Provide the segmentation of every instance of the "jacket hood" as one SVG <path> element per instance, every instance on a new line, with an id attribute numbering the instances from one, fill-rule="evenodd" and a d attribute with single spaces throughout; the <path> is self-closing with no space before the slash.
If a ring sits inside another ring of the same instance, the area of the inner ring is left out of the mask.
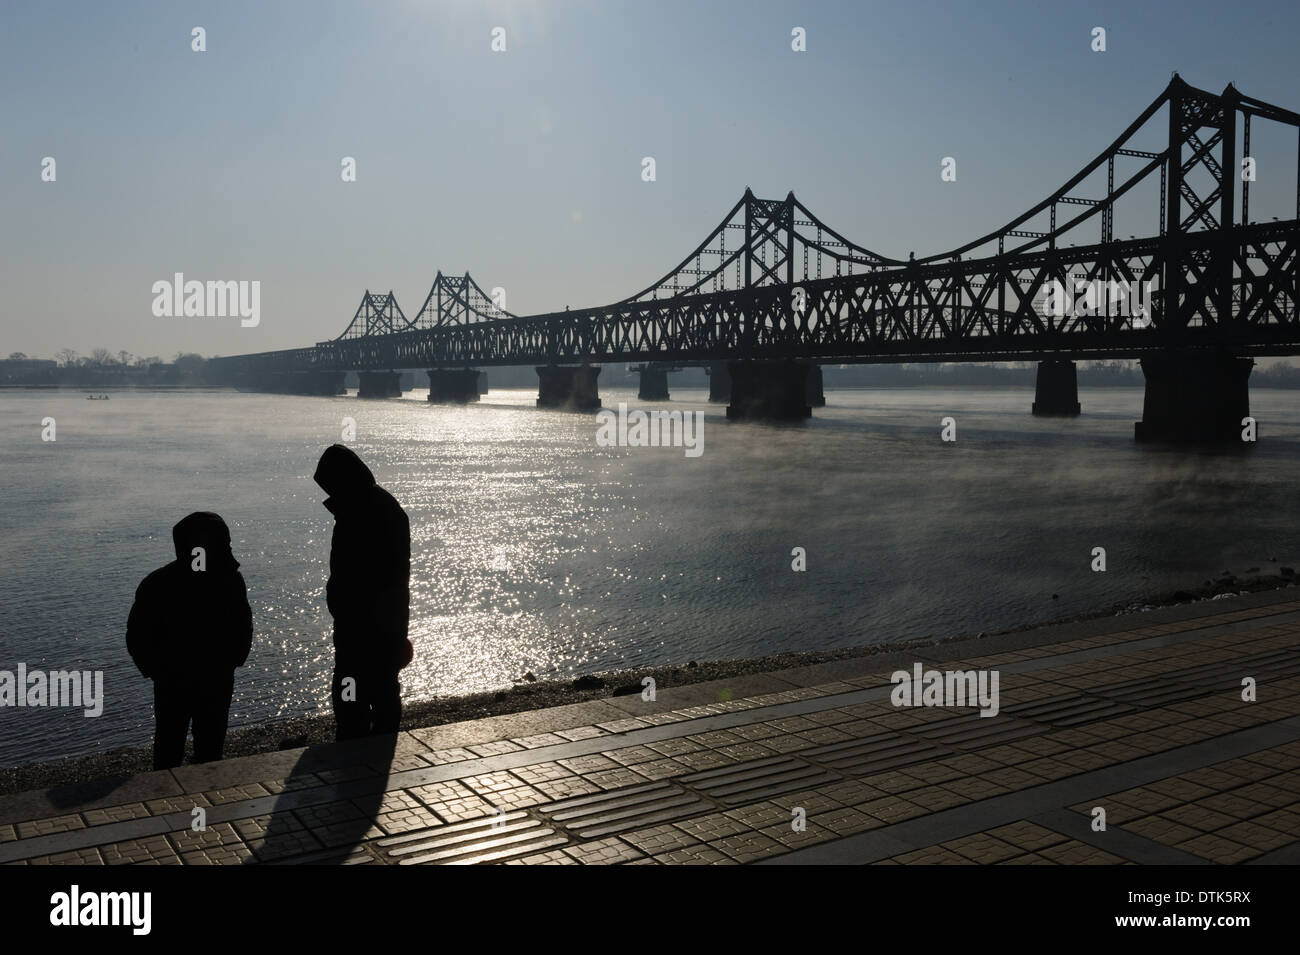
<path id="1" fill-rule="evenodd" d="M 344 445 L 335 444 L 324 450 L 313 477 L 315 481 L 332 499 L 347 500 L 355 497 L 375 486 L 376 482 L 372 472 L 352 450 Z"/>
<path id="2" fill-rule="evenodd" d="M 204 551 L 206 570 L 211 571 L 233 571 L 240 566 L 233 556 L 229 530 L 223 519 L 214 512 L 193 512 L 172 527 L 172 536 L 177 560 L 188 569 L 192 568 L 194 548 L 201 547 Z"/>

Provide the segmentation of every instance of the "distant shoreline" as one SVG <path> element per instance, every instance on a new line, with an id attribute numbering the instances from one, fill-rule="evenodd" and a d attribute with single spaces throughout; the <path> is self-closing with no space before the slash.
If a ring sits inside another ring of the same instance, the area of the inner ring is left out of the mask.
<path id="1" fill-rule="evenodd" d="M 1279 568 L 1283 573 L 1241 578 L 1229 575 L 1191 589 L 1179 590 L 1103 610 L 993 631 L 824 651 L 796 651 L 750 659 L 711 661 L 607 671 L 581 676 L 575 680 L 525 682 L 500 690 L 404 703 L 401 729 L 410 730 L 640 692 L 642 678 L 652 676 L 660 689 L 845 659 L 891 653 L 1105 617 L 1134 614 L 1159 607 L 1196 603 L 1220 597 L 1296 587 L 1297 578 L 1291 568 Z M 152 770 L 152 746 L 122 747 L 101 753 L 70 757 L 0 769 L 0 796 L 145 772 Z M 332 742 L 335 733 L 332 715 L 293 718 L 252 727 L 232 728 L 226 740 L 225 759 Z"/>

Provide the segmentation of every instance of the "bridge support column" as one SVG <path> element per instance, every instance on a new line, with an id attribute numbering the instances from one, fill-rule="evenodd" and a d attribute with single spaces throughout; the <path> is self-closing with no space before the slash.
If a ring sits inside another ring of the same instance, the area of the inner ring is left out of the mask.
<path id="1" fill-rule="evenodd" d="M 1077 368 L 1075 362 L 1066 360 L 1047 360 L 1039 362 L 1037 371 L 1035 399 L 1031 407 L 1031 413 L 1036 416 L 1078 416 L 1081 412 L 1081 406 L 1078 400 L 1077 379 Z"/>
<path id="2" fill-rule="evenodd" d="M 402 392 L 399 371 L 359 371 L 359 398 L 378 398 L 401 397 Z"/>
<path id="3" fill-rule="evenodd" d="M 810 363 L 807 367 L 806 391 L 807 397 L 807 402 L 810 407 L 824 407 L 826 403 L 824 392 L 822 367 L 818 364 Z"/>
<path id="4" fill-rule="evenodd" d="M 731 379 L 727 361 L 715 361 L 708 366 L 709 386 L 709 402 L 714 403 L 730 402 L 731 393 Z"/>
<path id="5" fill-rule="evenodd" d="M 812 416 L 807 393 L 808 364 L 793 361 L 779 362 L 742 361 L 728 363 L 731 385 L 731 397 L 726 412 L 728 419 L 760 418 L 767 419 L 800 419 Z"/>
<path id="6" fill-rule="evenodd" d="M 462 369 L 429 369 L 427 373 L 429 378 L 429 390 L 428 401 L 435 403 L 466 403 L 479 401 L 479 372 L 471 367 Z"/>
<path id="7" fill-rule="evenodd" d="M 661 366 L 647 364 L 639 369 L 640 379 L 638 393 L 638 399 L 644 401 L 665 401 L 670 399 L 668 387 L 667 370 Z"/>
<path id="8" fill-rule="evenodd" d="M 479 396 L 489 393 L 488 376 L 486 371 L 478 371 L 476 381 L 476 388 Z"/>
<path id="9" fill-rule="evenodd" d="M 570 410 L 590 410 L 602 407 L 596 382 L 601 368 L 587 365 L 577 366 L 535 366 L 539 379 L 539 395 L 536 407 Z"/>
<path id="10" fill-rule="evenodd" d="M 1240 444 L 1243 428 L 1242 419 L 1249 415 L 1248 379 L 1254 363 L 1253 359 L 1218 353 L 1171 352 L 1140 359 L 1145 379 L 1143 421 L 1135 423 L 1136 441 L 1184 444 Z"/>

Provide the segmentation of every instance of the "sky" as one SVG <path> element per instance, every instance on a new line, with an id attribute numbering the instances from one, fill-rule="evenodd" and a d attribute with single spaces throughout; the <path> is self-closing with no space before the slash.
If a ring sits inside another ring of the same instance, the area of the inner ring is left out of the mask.
<path id="1" fill-rule="evenodd" d="M 854 241 L 891 257 L 940 252 L 994 230 L 1043 199 L 1106 147 L 1165 87 L 1176 70 L 1192 85 L 1218 92 L 1231 82 L 1248 95 L 1300 110 L 1300 6 L 1294 3 L 926 2 L 495 2 L 68 2 L 3 0 L 0 19 L 0 350 L 50 358 L 62 347 L 170 357 L 180 350 L 225 355 L 308 345 L 342 333 L 366 288 L 394 292 L 408 317 L 415 316 L 439 269 L 507 290 L 506 308 L 518 314 L 604 304 L 637 292 L 671 269 L 706 236 L 749 186 L 761 197 L 782 198 L 791 190 L 820 218 Z M 155 316 L 153 287 L 178 272 L 190 280 L 260 281 L 260 321 L 247 328 L 236 318 Z M 1284 183 L 1263 166 L 1251 211 L 1271 193 L 1295 201 L 1295 138 Z M 957 158 L 957 181 L 941 182 L 940 161 Z M 343 157 L 355 158 L 356 181 L 342 181 Z M 1106 51 L 1091 50 L 1096 26 L 1106 29 Z M 655 181 L 642 180 L 644 157 L 655 158 Z M 795 27 L 805 30 L 806 51 L 791 49 Z M 41 178 L 45 157 L 55 159 L 55 181 Z M 195 27 L 204 29 L 206 51 L 192 50 Z M 492 50 L 495 28 L 504 30 L 505 50 Z"/>

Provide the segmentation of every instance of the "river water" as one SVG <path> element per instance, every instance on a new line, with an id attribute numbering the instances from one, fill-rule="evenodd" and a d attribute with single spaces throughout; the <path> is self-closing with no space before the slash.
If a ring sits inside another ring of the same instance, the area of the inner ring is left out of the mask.
<path id="1" fill-rule="evenodd" d="M 1247 453 L 1205 454 L 1138 447 L 1131 436 L 1142 405 L 1141 390 L 1083 390 L 1084 416 L 1073 420 L 1033 419 L 1027 389 L 885 389 L 828 392 L 828 406 L 797 427 L 728 422 L 702 391 L 675 390 L 669 408 L 705 412 L 703 454 L 689 458 L 681 448 L 599 448 L 594 416 L 535 410 L 533 390 L 494 391 L 469 407 L 429 406 L 422 391 L 390 401 L 219 393 L 114 393 L 110 401 L 88 401 L 78 392 L 0 393 L 0 670 L 103 670 L 106 703 L 97 719 L 71 708 L 0 709 L 0 766 L 90 752 L 152 739 L 151 691 L 124 651 L 124 625 L 139 579 L 172 557 L 170 526 L 191 510 L 214 510 L 226 517 L 248 586 L 257 629 L 248 667 L 238 671 L 231 726 L 329 711 L 330 621 L 323 602 L 332 521 L 310 476 L 323 447 L 340 439 L 345 417 L 356 419 L 355 449 L 406 508 L 412 525 L 412 665 L 403 672 L 404 697 L 413 700 L 509 686 L 528 671 L 545 680 L 607 669 L 872 644 L 1014 626 L 1111 606 L 1218 575 L 1300 562 L 1296 530 L 1300 506 L 1300 393 L 1255 389 L 1251 397 L 1262 440 Z M 633 392 L 603 390 L 605 407 L 637 402 Z M 956 419 L 957 441 L 939 440 L 944 416 Z M 41 441 L 42 418 L 56 421 L 56 441 Z M 1094 547 L 1105 547 L 1107 571 L 1092 571 Z M 794 547 L 806 550 L 807 571 L 791 570 Z"/>

